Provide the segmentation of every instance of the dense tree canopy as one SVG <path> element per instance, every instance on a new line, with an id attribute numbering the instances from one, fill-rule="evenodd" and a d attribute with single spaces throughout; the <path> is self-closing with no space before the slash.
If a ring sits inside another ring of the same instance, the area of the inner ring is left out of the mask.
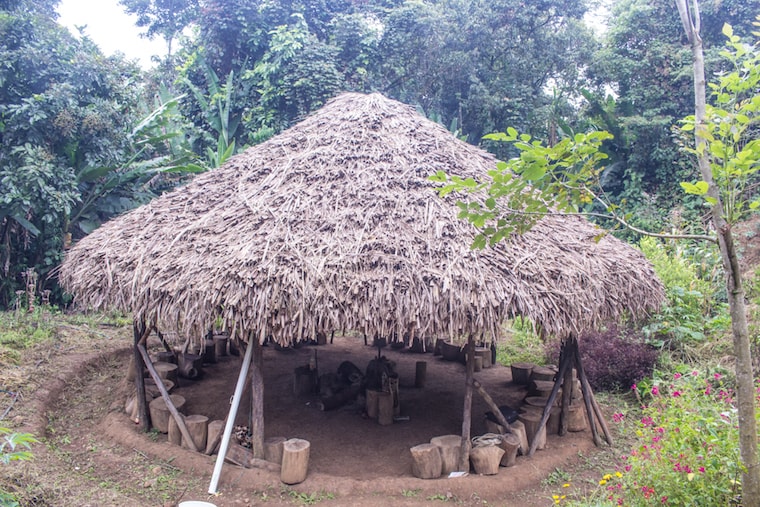
<path id="1" fill-rule="evenodd" d="M 669 191 L 688 169 L 679 153 L 680 140 L 671 133 L 674 122 L 692 111 L 690 60 L 676 11 L 669 0 L 613 0 L 606 34 L 596 37 L 583 20 L 589 5 L 575 0 L 387 0 L 379 1 L 119 0 L 126 11 L 135 14 L 145 37 L 162 37 L 170 46 L 157 68 L 144 72 L 119 57 L 105 57 L 89 38 L 68 33 L 56 23 L 58 0 L 0 0 L 0 256 L 0 306 L 8 303 L 24 269 L 34 267 L 44 274 L 58 263 L 66 233 L 85 234 L 102 221 L 133 206 L 177 182 L 170 172 L 196 171 L 218 166 L 234 153 L 283 130 L 342 91 L 377 91 L 412 105 L 471 143 L 480 143 L 484 134 L 513 127 L 554 144 L 565 134 L 597 127 L 615 134 L 603 146 L 611 161 L 602 179 L 613 198 L 633 204 L 638 221 L 661 227 L 673 193 Z M 721 45 L 724 21 L 746 32 L 760 4 L 759 0 L 704 0 L 702 22 L 709 71 L 717 71 L 715 49 Z M 500 144 L 486 145 L 503 158 L 511 154 Z"/>

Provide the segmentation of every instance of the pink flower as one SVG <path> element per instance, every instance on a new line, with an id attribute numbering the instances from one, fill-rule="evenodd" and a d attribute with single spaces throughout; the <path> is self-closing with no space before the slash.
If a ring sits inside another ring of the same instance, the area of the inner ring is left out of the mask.
<path id="1" fill-rule="evenodd" d="M 663 504 L 667 503 L 668 498 L 667 496 L 663 496 L 661 499 L 661 501 Z"/>
<path id="2" fill-rule="evenodd" d="M 694 370 L 691 372 L 692 376 L 698 376 L 699 374 L 700 373 L 696 370 Z"/>
<path id="3" fill-rule="evenodd" d="M 698 471 L 701 473 L 705 473 L 705 468 L 703 467 L 699 467 Z"/>
<path id="4" fill-rule="evenodd" d="M 675 373 L 674 375 L 674 379 L 678 379 L 681 378 L 682 375 L 679 373 Z"/>
<path id="5" fill-rule="evenodd" d="M 723 375 L 719 373 L 715 373 L 714 376 L 715 380 L 718 380 L 722 378 L 723 376 Z"/>
<path id="6" fill-rule="evenodd" d="M 631 390 L 635 390 L 633 391 L 637 390 L 637 386 L 635 383 L 631 385 Z"/>
<path id="7" fill-rule="evenodd" d="M 659 395 L 659 390 L 657 385 L 653 386 L 651 390 L 651 394 L 655 396 Z"/>
<path id="8" fill-rule="evenodd" d="M 673 397 L 680 397 L 681 395 L 682 394 L 678 391 L 674 391 L 672 394 Z"/>
<path id="9" fill-rule="evenodd" d="M 624 414 L 622 413 L 616 413 L 614 414 L 613 415 L 613 421 L 615 422 L 619 422 L 623 421 L 624 417 Z"/>

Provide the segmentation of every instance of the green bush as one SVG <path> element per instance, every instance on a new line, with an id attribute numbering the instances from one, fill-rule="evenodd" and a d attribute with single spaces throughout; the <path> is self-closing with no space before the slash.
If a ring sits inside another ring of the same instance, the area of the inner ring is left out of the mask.
<path id="1" fill-rule="evenodd" d="M 510 326 L 505 329 L 507 337 L 504 342 L 498 344 L 497 349 L 497 362 L 503 365 L 507 366 L 517 362 L 525 362 L 537 364 L 545 364 L 548 359 L 545 353 L 544 344 L 535 331 L 532 324 L 529 320 L 518 317 L 512 321 Z"/>
<path id="2" fill-rule="evenodd" d="M 652 263 L 656 273 L 665 286 L 666 300 L 661 310 L 643 330 L 651 344 L 659 346 L 703 341 L 706 337 L 706 331 L 725 329 L 728 324 L 726 305 L 718 301 L 722 292 L 716 273 L 720 271 L 718 258 L 709 251 L 690 251 L 681 244 L 664 242 L 655 238 L 645 237 L 640 242 L 640 246 L 647 259 Z"/>

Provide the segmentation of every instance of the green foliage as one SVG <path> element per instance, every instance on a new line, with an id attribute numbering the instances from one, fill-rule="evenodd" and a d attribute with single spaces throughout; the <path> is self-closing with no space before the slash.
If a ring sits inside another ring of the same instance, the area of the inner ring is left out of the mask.
<path id="1" fill-rule="evenodd" d="M 722 274 L 720 260 L 714 251 L 699 250 L 699 257 L 692 257 L 689 253 L 688 245 L 671 241 L 666 242 L 647 236 L 640 241 L 642 252 L 652 264 L 666 291 L 666 300 L 662 309 L 643 330 L 652 344 L 659 346 L 677 343 L 703 341 L 711 329 L 722 328 L 726 323 L 727 308 L 718 302 L 721 292 L 720 275 L 714 277 L 713 273 Z"/>
<path id="2" fill-rule="evenodd" d="M 25 311 L 5 312 L 0 312 L 0 365 L 16 364 L 21 359 L 21 352 L 37 344 L 51 340 L 55 334 L 55 328 L 49 310 L 38 307 L 31 314 Z"/>
<path id="3" fill-rule="evenodd" d="M 534 328 L 531 322 L 524 318 L 518 317 L 512 321 L 510 325 L 505 329 L 507 336 L 505 340 L 497 345 L 497 362 L 503 365 L 507 366 L 517 362 L 524 362 L 536 364 L 545 364 L 547 360 L 544 345 Z"/>
<path id="4" fill-rule="evenodd" d="M 452 192 L 485 193 L 485 197 L 459 202 L 460 212 L 459 217 L 468 220 L 481 231 L 474 241 L 473 247 L 481 248 L 488 244 L 493 245 L 512 234 L 525 232 L 546 214 L 555 211 L 577 213 L 580 206 L 591 205 L 595 199 L 603 202 L 611 216 L 615 216 L 615 208 L 593 192 L 599 185 L 600 172 L 599 163 L 607 157 L 600 149 L 602 142 L 612 137 L 609 133 L 602 131 L 575 134 L 572 138 L 566 138 L 553 146 L 546 146 L 526 134 L 520 134 L 511 126 L 506 132 L 485 136 L 490 140 L 511 143 L 519 152 L 518 156 L 504 162 L 498 162 L 495 169 L 489 172 L 491 180 L 486 183 L 449 175 L 442 171 L 430 177 L 431 181 L 445 184 L 438 190 L 442 197 Z"/>
<path id="5" fill-rule="evenodd" d="M 705 142 L 694 149 L 686 150 L 696 156 L 708 154 L 714 182 L 719 191 L 724 217 L 729 224 L 734 224 L 746 216 L 748 211 L 760 207 L 760 198 L 751 200 L 747 194 L 749 185 L 757 182 L 757 172 L 760 167 L 760 142 L 757 125 L 760 120 L 760 96 L 757 92 L 760 81 L 760 53 L 755 46 L 749 46 L 736 35 L 730 25 L 725 25 L 723 31 L 728 40 L 726 47 L 720 54 L 730 66 L 731 71 L 718 76 L 717 81 L 709 84 L 715 104 L 707 104 L 704 126 L 696 126 L 694 116 L 689 116 L 684 120 L 681 130 L 687 133 L 695 132 Z M 703 197 L 708 206 L 716 205 L 716 198 L 707 195 L 707 183 L 703 181 L 682 184 L 685 191 Z"/>
<path id="6" fill-rule="evenodd" d="M 10 428 L 0 427 L 0 467 L 7 466 L 14 462 L 22 461 L 32 459 L 31 444 L 39 442 L 31 433 L 23 433 L 13 432 Z M 19 504 L 14 494 L 0 489 L 0 507 L 17 507 Z"/>
<path id="7" fill-rule="evenodd" d="M 721 373 L 709 373 L 682 367 L 673 374 L 658 374 L 651 382 L 643 383 L 632 387 L 642 406 L 641 412 L 632 410 L 615 414 L 613 419 L 622 425 L 623 431 L 635 437 L 635 443 L 627 454 L 623 455 L 614 473 L 606 474 L 599 483 L 599 489 L 576 505 L 629 505 L 633 506 L 658 505 L 732 505 L 740 494 L 738 481 L 741 475 L 741 467 L 738 450 L 737 416 L 733 391 Z"/>

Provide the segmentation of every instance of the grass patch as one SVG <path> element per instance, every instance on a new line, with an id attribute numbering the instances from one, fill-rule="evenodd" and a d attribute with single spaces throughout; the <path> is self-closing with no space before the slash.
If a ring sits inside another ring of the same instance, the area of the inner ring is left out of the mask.
<path id="1" fill-rule="evenodd" d="M 547 360 L 545 346 L 543 342 L 535 332 L 532 324 L 529 320 L 521 318 L 515 318 L 505 329 L 506 339 L 497 345 L 497 362 L 505 366 L 518 362 L 523 362 L 532 363 L 540 365 L 546 364 Z"/>

